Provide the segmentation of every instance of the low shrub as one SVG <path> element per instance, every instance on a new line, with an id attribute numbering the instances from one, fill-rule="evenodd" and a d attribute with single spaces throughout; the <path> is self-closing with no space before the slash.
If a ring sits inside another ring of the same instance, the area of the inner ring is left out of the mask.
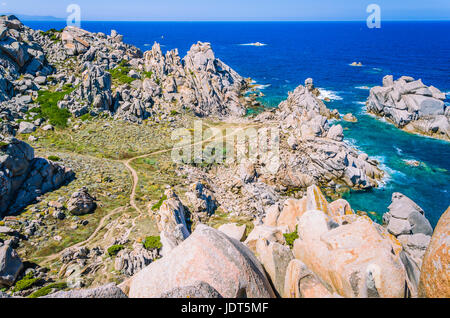
<path id="1" fill-rule="evenodd" d="M 287 245 L 291 247 L 289 248 L 293 248 L 294 241 L 299 238 L 297 227 L 295 231 L 291 233 L 287 233 L 283 234 L 284 237 Z"/>
<path id="2" fill-rule="evenodd" d="M 167 198 L 166 194 L 165 196 L 164 194 L 163 196 L 156 204 L 152 206 L 152 210 L 154 211 L 159 210 L 159 209 L 163 203 Z"/>
<path id="3" fill-rule="evenodd" d="M 62 159 L 57 156 L 51 155 L 49 157 L 48 155 L 48 160 L 57 162 L 61 160 Z"/>
<path id="4" fill-rule="evenodd" d="M 108 248 L 107 252 L 110 257 L 116 256 L 123 248 L 124 250 L 124 246 L 122 245 L 112 245 L 112 246 Z"/>
<path id="5" fill-rule="evenodd" d="M 147 250 L 158 249 L 162 248 L 162 245 L 160 240 L 160 236 L 148 236 L 150 237 L 146 237 L 143 243 L 144 246 Z"/>

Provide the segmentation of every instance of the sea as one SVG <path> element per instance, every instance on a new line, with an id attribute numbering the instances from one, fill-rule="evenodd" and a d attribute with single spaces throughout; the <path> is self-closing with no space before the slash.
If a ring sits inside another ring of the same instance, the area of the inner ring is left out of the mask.
<path id="1" fill-rule="evenodd" d="M 196 41 L 210 42 L 217 57 L 245 77 L 251 77 L 265 95 L 261 100 L 266 107 L 276 107 L 287 95 L 307 78 L 313 78 L 316 87 L 320 88 L 323 98 L 328 97 L 330 101 L 325 103 L 331 109 L 338 109 L 341 114 L 352 113 L 359 119 L 357 123 L 340 122 L 344 127 L 345 141 L 378 160 L 387 174 L 379 187 L 368 191 L 353 191 L 345 195 L 354 210 L 373 212 L 380 216 L 386 212 L 393 192 L 401 192 L 413 200 L 424 209 L 427 218 L 434 227 L 442 214 L 450 206 L 450 143 L 403 132 L 384 120 L 379 120 L 366 113 L 364 104 L 369 94 L 370 87 L 381 85 L 382 77 L 391 73 L 395 78 L 406 75 L 422 80 L 426 85 L 432 85 L 450 94 L 450 21 L 397 22 L 391 21 L 382 21 L 380 29 L 369 29 L 365 22 L 143 22 L 87 21 L 82 23 L 81 27 L 92 32 L 103 32 L 109 34 L 112 28 L 124 36 L 124 42 L 135 45 L 144 51 L 149 50 L 155 41 L 160 43 L 163 51 L 177 48 L 182 57 Z M 43 30 L 65 28 L 65 21 L 23 21 L 30 27 Z M 420 162 L 419 166 L 412 166 L 407 163 L 411 160 Z M 362 67 L 351 66 L 351 62 L 362 62 Z M 258 42 L 262 45 L 249 45 Z"/>

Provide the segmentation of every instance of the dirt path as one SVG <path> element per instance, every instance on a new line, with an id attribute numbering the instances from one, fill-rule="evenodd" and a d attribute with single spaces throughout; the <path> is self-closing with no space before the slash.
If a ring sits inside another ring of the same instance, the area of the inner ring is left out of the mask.
<path id="1" fill-rule="evenodd" d="M 130 173 L 132 178 L 132 187 L 129 199 L 129 204 L 140 214 L 132 220 L 132 225 L 127 233 L 129 234 L 136 225 L 136 221 L 144 215 L 144 212 L 140 209 L 136 203 L 136 192 L 139 182 L 139 178 L 137 172 L 131 165 L 132 162 L 139 159 L 168 152 L 174 149 L 181 149 L 184 146 L 172 147 L 137 156 L 126 160 L 120 161 L 127 169 Z M 99 231 L 103 229 L 105 221 L 110 217 L 125 210 L 126 206 L 122 206 L 115 209 L 101 219 L 97 227 L 91 235 L 85 240 L 64 249 L 57 254 L 53 254 L 43 258 L 43 263 L 47 263 L 52 261 L 61 256 L 66 250 L 86 245 L 95 238 Z M 208 142 L 216 138 L 220 134 L 217 133 L 208 138 L 192 144 L 192 146 Z M 252 125 L 248 125 L 245 127 L 238 127 L 229 135 L 223 135 L 223 138 L 229 137 L 235 135 L 239 131 Z M 215 128 L 217 127 L 212 127 L 208 125 L 208 128 Z M 222 128 L 216 128 L 222 130 Z"/>

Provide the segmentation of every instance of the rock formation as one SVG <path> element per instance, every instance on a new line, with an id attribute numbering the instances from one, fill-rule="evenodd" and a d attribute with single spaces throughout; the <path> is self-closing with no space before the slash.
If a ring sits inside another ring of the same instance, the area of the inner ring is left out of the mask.
<path id="1" fill-rule="evenodd" d="M 423 263 L 421 269 L 419 288 L 419 297 L 440 298 L 450 298 L 450 270 L 449 266 L 450 262 L 449 240 L 450 236 L 450 208 L 448 208 L 441 217 L 436 227 L 430 243 L 423 259 Z"/>
<path id="2" fill-rule="evenodd" d="M 198 225 L 195 231 L 182 243 L 161 259 L 153 263 L 131 278 L 123 288 L 128 291 L 128 296 L 132 298 L 157 297 L 174 289 L 195 285 L 200 281 L 208 284 L 224 297 L 237 297 L 262 298 L 275 296 L 259 262 L 246 246 L 218 231 L 204 225 Z"/>
<path id="3" fill-rule="evenodd" d="M 370 95 L 366 103 L 367 111 L 376 115 L 386 118 L 398 127 L 408 131 L 430 136 L 446 140 L 450 140 L 450 108 L 446 106 L 444 102 L 446 95 L 433 86 L 427 86 L 422 83 L 421 79 L 417 80 L 408 76 L 403 76 L 394 81 L 393 75 L 388 75 L 383 78 L 383 87 L 378 86 L 374 87 L 370 90 Z"/>
<path id="4" fill-rule="evenodd" d="M 34 200 L 39 196 L 45 193 L 56 189 L 73 179 L 74 174 L 71 170 L 53 162 L 42 158 L 35 158 L 33 148 L 24 142 L 12 137 L 4 137 L 0 135 L 0 215 L 16 212 L 23 208 Z"/>

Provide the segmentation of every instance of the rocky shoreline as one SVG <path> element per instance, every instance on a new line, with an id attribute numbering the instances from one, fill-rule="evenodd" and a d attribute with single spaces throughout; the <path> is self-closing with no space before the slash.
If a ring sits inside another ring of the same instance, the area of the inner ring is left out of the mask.
<path id="1" fill-rule="evenodd" d="M 99 298 L 198 298 L 249 298 L 440 297 L 449 297 L 448 275 L 436 264 L 448 264 L 449 209 L 444 213 L 434 232 L 422 208 L 401 193 L 393 193 L 391 204 L 378 224 L 369 212 L 355 211 L 340 195 L 351 190 L 366 191 L 379 185 L 385 173 L 376 160 L 345 142 L 340 112 L 326 108 L 311 77 L 288 95 L 278 108 L 246 117 L 247 108 L 258 106 L 256 90 L 252 95 L 251 79 L 245 79 L 216 57 L 209 43 L 195 43 L 183 59 L 175 49 L 163 55 L 159 43 L 146 53 L 123 42 L 123 37 L 113 30 L 110 35 L 68 27 L 63 30 L 36 31 L 24 26 L 15 16 L 1 16 L 0 22 L 0 207 L 0 297 Z M 232 127 L 235 133 L 249 127 L 270 127 L 279 130 L 279 167 L 275 173 L 267 167 L 275 158 L 262 155 L 253 160 L 226 163 L 186 162 L 175 164 L 167 154 L 173 142 L 169 134 L 177 128 L 187 128 L 197 118 L 203 118 L 206 126 L 222 130 Z M 373 88 L 367 104 L 368 110 L 395 120 L 403 127 L 422 122 L 448 121 L 447 111 L 437 90 L 407 78 L 396 80 L 386 76 L 383 88 Z M 437 105 L 436 110 L 425 116 L 423 102 L 414 110 L 399 109 L 398 104 L 424 99 Z M 428 129 L 423 132 L 448 137 L 448 129 L 440 125 L 437 130 Z M 403 89 L 393 105 L 389 104 L 398 87 Z M 354 121 L 350 113 L 342 119 Z"/>

